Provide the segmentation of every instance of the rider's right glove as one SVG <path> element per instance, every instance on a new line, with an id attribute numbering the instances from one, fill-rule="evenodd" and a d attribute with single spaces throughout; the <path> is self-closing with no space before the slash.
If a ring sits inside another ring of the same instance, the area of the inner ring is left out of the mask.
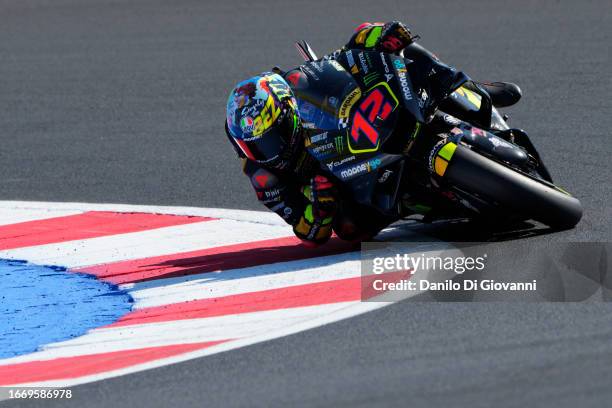
<path id="1" fill-rule="evenodd" d="M 406 25 L 398 21 L 393 21 L 386 23 L 364 23 L 359 26 L 347 46 L 349 48 L 355 48 L 376 49 L 374 50 L 390 53 L 398 53 L 413 42 L 414 38 Z"/>
<path id="2" fill-rule="evenodd" d="M 394 21 L 384 24 L 380 37 L 377 42 L 376 48 L 380 51 L 391 53 L 397 53 L 413 42 L 413 37 L 408 27 L 404 24 L 398 21 Z"/>
<path id="3" fill-rule="evenodd" d="M 337 208 L 336 195 L 336 191 L 332 183 L 325 176 L 316 176 L 311 179 L 310 185 L 303 187 L 302 192 L 309 202 L 306 207 L 299 221 L 293 228 L 295 235 L 302 240 L 305 244 L 316 245 L 325 243 L 330 237 L 332 233 L 332 222 Z"/>

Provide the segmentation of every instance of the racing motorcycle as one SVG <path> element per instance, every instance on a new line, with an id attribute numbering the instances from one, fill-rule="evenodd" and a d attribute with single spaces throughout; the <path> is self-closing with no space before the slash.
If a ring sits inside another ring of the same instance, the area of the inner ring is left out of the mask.
<path id="1" fill-rule="evenodd" d="M 457 70 L 441 82 L 435 80 L 436 68 L 419 66 L 420 62 L 404 56 L 364 50 L 344 50 L 332 59 L 318 59 L 308 43 L 304 41 L 295 44 L 305 60 L 300 71 L 286 75 L 293 84 L 304 125 L 310 131 L 306 141 L 308 152 L 318 160 L 322 172 L 337 182 L 343 199 L 371 208 L 372 213 L 397 220 L 416 213 L 428 220 L 459 218 L 481 219 L 487 222 L 536 220 L 554 229 L 573 228 L 582 217 L 582 204 L 562 188 L 555 185 L 537 151 L 524 131 L 510 128 L 497 109 L 516 103 L 521 98 L 521 91 L 516 85 L 508 83 L 478 83 Z M 304 72 L 309 73 L 310 81 L 299 76 Z"/>

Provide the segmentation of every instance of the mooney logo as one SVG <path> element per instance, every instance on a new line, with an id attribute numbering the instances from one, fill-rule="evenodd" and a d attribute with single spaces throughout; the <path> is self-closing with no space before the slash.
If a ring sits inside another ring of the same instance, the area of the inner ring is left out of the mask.
<path id="1" fill-rule="evenodd" d="M 370 170 L 369 163 L 363 163 L 356 166 L 341 171 L 340 175 L 344 179 L 363 173 L 371 171 Z"/>
<path id="2" fill-rule="evenodd" d="M 405 64 L 401 60 L 398 59 L 394 60 L 394 66 L 395 66 L 400 85 L 403 95 L 406 100 L 412 100 L 412 96 L 409 83 L 408 84 L 407 71 Z"/>
<path id="3" fill-rule="evenodd" d="M 380 159 L 373 159 L 367 162 L 362 163 L 342 171 L 340 173 L 341 178 L 345 179 L 354 176 L 369 172 L 379 167 L 381 163 Z"/>

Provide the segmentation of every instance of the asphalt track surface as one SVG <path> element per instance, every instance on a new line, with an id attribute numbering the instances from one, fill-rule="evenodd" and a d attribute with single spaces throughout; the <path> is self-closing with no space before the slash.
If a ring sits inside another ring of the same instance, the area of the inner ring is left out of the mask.
<path id="1" fill-rule="evenodd" d="M 610 77 L 612 29 L 610 1 L 535 1 L 355 2 L 291 2 L 109 1 L 62 0 L 44 1 L 0 1 L 0 195 L 1 199 L 132 203 L 260 209 L 223 135 L 224 103 L 232 83 L 275 65 L 287 68 L 300 63 L 291 41 L 305 38 L 322 54 L 342 44 L 359 22 L 402 19 L 423 37 L 421 43 L 476 79 L 517 81 L 524 91 L 524 100 L 509 111 L 512 125 L 528 130 L 555 178 L 584 202 L 585 217 L 575 230 L 527 238 L 542 241 L 609 241 L 612 233 L 610 142 L 612 81 Z M 476 407 L 545 406 L 608 406 L 612 396 L 612 306 L 608 303 L 560 304 L 403 302 L 368 314 L 295 335 L 188 362 L 76 387 L 72 401 L 46 401 L 38 405 L 111 406 L 436 406 Z M 437 226 L 420 229 L 423 233 L 443 239 L 480 239 L 483 235 L 455 227 Z"/>

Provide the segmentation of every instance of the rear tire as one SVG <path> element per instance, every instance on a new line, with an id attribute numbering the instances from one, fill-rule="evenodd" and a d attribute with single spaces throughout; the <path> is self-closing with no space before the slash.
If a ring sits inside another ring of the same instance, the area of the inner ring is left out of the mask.
<path id="1" fill-rule="evenodd" d="M 458 145 L 444 175 L 444 179 L 459 188 L 470 193 L 475 194 L 489 202 L 494 203 L 502 213 L 521 216 L 541 222 L 555 229 L 567 229 L 572 228 L 580 221 L 583 212 L 581 202 L 560 189 L 552 187 L 529 177 L 499 163 L 478 154 L 464 146 Z"/>

